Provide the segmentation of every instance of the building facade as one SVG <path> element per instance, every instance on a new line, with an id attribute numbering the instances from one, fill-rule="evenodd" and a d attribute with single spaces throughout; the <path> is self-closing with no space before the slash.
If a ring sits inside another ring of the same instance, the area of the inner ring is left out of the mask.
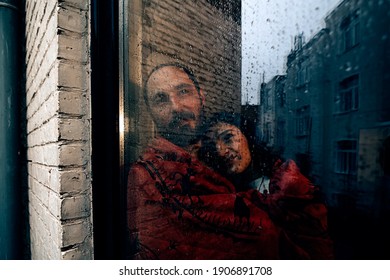
<path id="1" fill-rule="evenodd" d="M 384 175 L 384 171 L 380 164 L 381 147 L 388 136 L 386 132 L 390 111 L 388 85 L 390 74 L 390 58 L 388 28 L 390 22 L 388 1 L 370 2 L 369 1 L 345 1 L 326 18 L 327 28 L 332 31 L 330 37 L 330 57 L 329 78 L 331 82 L 331 94 L 328 100 L 331 105 L 329 115 L 330 124 L 326 130 L 325 145 L 332 148 L 333 157 L 326 160 L 327 172 L 323 175 L 332 174 L 333 179 L 329 183 L 329 192 L 343 193 L 342 197 L 348 193 L 353 193 L 351 199 L 357 208 L 367 211 L 375 210 L 378 205 L 374 198 L 378 196 L 377 187 L 366 185 L 366 182 L 376 181 L 380 186 Z M 337 193 L 336 196 L 329 195 L 332 201 L 339 199 Z M 332 186 L 343 186 L 337 190 L 332 190 Z M 371 130 L 371 136 L 366 139 Z"/>
<path id="2" fill-rule="evenodd" d="M 308 42 L 304 44 L 304 36 L 300 35 L 296 37 L 295 49 L 288 55 L 287 62 L 286 84 L 285 89 L 286 93 L 287 113 L 287 132 L 288 144 L 285 149 L 284 154 L 286 158 L 294 158 L 306 175 L 310 175 L 311 179 L 315 181 L 321 176 L 323 168 L 323 152 L 324 148 L 323 137 L 324 117 L 329 106 L 323 98 L 329 95 L 329 90 L 330 86 L 329 79 L 326 74 L 329 62 L 327 58 L 329 54 L 328 49 L 329 34 L 327 29 L 323 29 Z"/>
<path id="3" fill-rule="evenodd" d="M 261 141 L 265 143 L 267 146 L 272 147 L 281 152 L 286 148 L 286 132 L 287 112 L 285 86 L 286 76 L 282 75 L 278 75 L 273 78 L 267 83 L 262 83 L 260 90 L 260 108 L 258 116 L 261 134 Z"/>
<path id="4" fill-rule="evenodd" d="M 90 75 L 91 70 L 90 59 L 90 7 L 88 1 L 26 1 L 25 6 L 25 75 L 26 79 L 25 98 L 25 120 L 27 173 L 29 242 L 32 259 L 93 259 L 93 249 L 92 202 L 91 147 L 91 98 Z"/>

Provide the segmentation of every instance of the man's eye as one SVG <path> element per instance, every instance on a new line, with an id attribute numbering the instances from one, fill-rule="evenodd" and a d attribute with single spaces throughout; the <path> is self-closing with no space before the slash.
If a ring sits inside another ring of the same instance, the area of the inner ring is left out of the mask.
<path id="1" fill-rule="evenodd" d="M 191 92 L 187 89 L 181 89 L 179 92 L 180 95 L 185 95 L 190 93 Z"/>
<path id="2" fill-rule="evenodd" d="M 167 95 L 163 93 L 158 93 L 160 94 L 156 94 L 153 98 L 153 100 L 152 100 L 154 104 L 159 104 L 168 102 L 168 97 Z"/>

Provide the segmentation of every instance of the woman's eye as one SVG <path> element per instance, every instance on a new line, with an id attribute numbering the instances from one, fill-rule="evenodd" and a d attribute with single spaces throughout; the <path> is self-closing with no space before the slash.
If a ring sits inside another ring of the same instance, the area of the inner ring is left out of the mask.
<path id="1" fill-rule="evenodd" d="M 231 143 L 234 136 L 233 134 L 229 133 L 225 135 L 224 134 L 223 141 L 226 143 Z"/>

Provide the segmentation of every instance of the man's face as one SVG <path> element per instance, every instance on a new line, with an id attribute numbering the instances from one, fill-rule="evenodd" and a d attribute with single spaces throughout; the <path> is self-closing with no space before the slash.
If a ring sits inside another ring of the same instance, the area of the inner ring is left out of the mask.
<path id="1" fill-rule="evenodd" d="M 199 125 L 202 111 L 203 101 L 203 93 L 198 91 L 193 82 L 189 77 L 186 72 L 179 68 L 174 66 L 166 66 L 155 71 L 150 77 L 146 85 L 148 101 L 152 116 L 161 136 L 180 146 L 184 146 L 188 145 L 190 141 L 194 139 Z"/>

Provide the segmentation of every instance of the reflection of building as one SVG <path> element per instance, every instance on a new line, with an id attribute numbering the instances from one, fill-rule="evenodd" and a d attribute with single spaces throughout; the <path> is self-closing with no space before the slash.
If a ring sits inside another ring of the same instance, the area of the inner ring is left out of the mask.
<path id="1" fill-rule="evenodd" d="M 266 145 L 275 147 L 277 149 L 281 149 L 285 147 L 286 135 L 286 106 L 285 83 L 285 76 L 275 76 L 270 82 L 261 84 L 260 95 L 259 123 L 261 130 L 261 139 Z"/>
<path id="2" fill-rule="evenodd" d="M 390 245 L 387 238 L 388 234 L 387 228 L 390 214 L 390 184 L 382 162 L 387 140 L 390 136 L 390 96 L 388 90 L 390 79 L 390 43 L 389 32 L 390 18 L 388 12 L 390 8 L 390 1 L 345 1 L 327 17 L 326 22 L 330 31 L 330 62 L 329 77 L 332 82 L 331 95 L 327 100 L 332 106 L 328 116 L 329 124 L 325 130 L 325 145 L 331 148 L 324 164 L 328 166 L 324 172 L 324 177 L 329 177 L 326 187 L 326 192 L 330 202 L 337 207 L 353 213 L 360 213 L 359 221 L 355 223 L 356 229 L 360 230 L 362 222 L 366 225 L 357 235 L 368 239 L 366 251 L 373 255 L 389 257 L 388 252 Z M 349 215 L 349 220 L 353 220 L 353 216 Z"/>
<path id="3" fill-rule="evenodd" d="M 327 47 L 328 34 L 327 30 L 322 30 L 306 44 L 295 44 L 295 48 L 289 55 L 287 61 L 287 70 L 285 92 L 286 90 L 287 114 L 287 144 L 285 148 L 285 157 L 295 159 L 303 172 L 311 175 L 313 180 L 321 175 L 323 168 L 322 152 L 323 148 L 323 123 L 324 111 L 326 107 L 323 98 L 328 95 L 329 89 L 329 81 L 325 74 L 327 70 Z M 303 41 L 302 34 L 295 39 L 299 42 Z"/>
<path id="4" fill-rule="evenodd" d="M 388 92 L 388 85 L 390 81 L 390 43 L 389 32 L 390 18 L 388 14 L 389 8 L 389 1 L 379 1 L 375 2 L 354 0 L 345 1 L 326 18 L 326 23 L 329 30 L 329 64 L 328 77 L 331 82 L 330 94 L 327 98 L 327 103 L 331 105 L 326 115 L 324 130 L 324 143 L 330 151 L 324 161 L 325 168 L 323 176 L 328 177 L 327 192 L 331 202 L 341 204 L 346 196 L 351 197 L 346 201 L 351 201 L 357 207 L 369 212 L 381 207 L 375 199 L 378 185 L 382 185 L 383 171 L 379 164 L 380 148 L 386 137 L 389 137 L 390 105 L 390 96 Z"/>
<path id="5" fill-rule="evenodd" d="M 386 0 L 372 5 L 364 1 L 343 1 L 326 19 L 326 27 L 307 43 L 298 45 L 288 56 L 286 84 L 286 90 L 288 109 L 288 144 L 285 151 L 285 156 L 299 160 L 303 157 L 310 165 L 310 174 L 317 183 L 324 186 L 331 204 L 351 203 L 363 208 L 373 206 L 374 190 L 361 185 L 364 180 L 372 181 L 383 173 L 379 163 L 380 144 L 386 137 L 387 123 L 390 119 L 390 98 L 386 91 L 386 87 L 389 81 L 389 37 L 388 33 L 389 19 L 385 11 Z M 376 170 L 373 174 L 367 170 Z"/>
<path id="6" fill-rule="evenodd" d="M 359 213 L 360 217 L 371 217 L 367 220 L 360 220 L 360 226 L 367 221 L 372 225 L 383 226 L 390 213 L 390 190 L 388 166 L 390 130 L 390 95 L 388 89 L 390 82 L 390 36 L 388 27 L 390 26 L 389 1 L 373 1 L 345 0 L 326 17 L 326 28 L 322 30 L 306 44 L 296 44 L 296 48 L 288 55 L 286 82 L 285 87 L 287 107 L 287 140 L 284 156 L 296 160 L 304 173 L 308 174 L 316 184 L 321 185 L 331 207 L 341 210 L 339 217 L 348 217 L 348 222 L 353 223 L 353 217 Z M 374 239 L 368 229 L 370 224 L 366 224 L 366 229 L 360 230 L 359 238 L 366 235 Z M 271 127 L 277 124 L 276 118 L 271 117 Z M 268 88 L 272 88 L 272 84 L 264 87 L 264 99 Z M 269 117 L 265 110 L 263 118 Z"/>

